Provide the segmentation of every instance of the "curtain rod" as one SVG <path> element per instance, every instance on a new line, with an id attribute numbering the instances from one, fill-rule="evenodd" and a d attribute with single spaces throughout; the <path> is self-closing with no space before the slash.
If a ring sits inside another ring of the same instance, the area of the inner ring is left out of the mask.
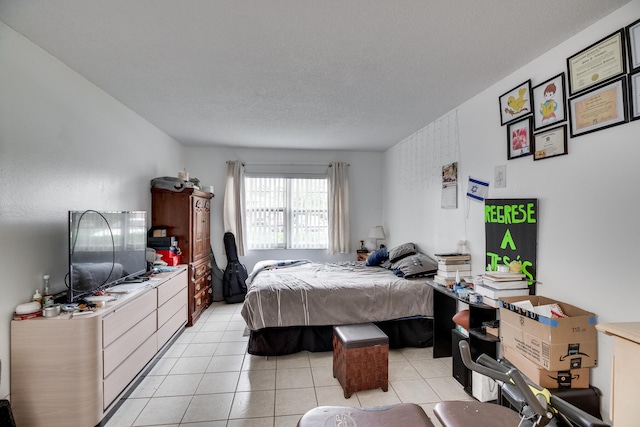
<path id="1" fill-rule="evenodd" d="M 252 163 L 241 162 L 242 166 L 251 165 L 258 165 L 281 166 L 325 166 L 332 167 L 332 164 L 316 163 L 278 163 L 256 162 L 250 162 Z M 231 162 L 232 161 L 226 161 L 227 164 Z M 351 164 L 347 164 L 348 167 Z"/>

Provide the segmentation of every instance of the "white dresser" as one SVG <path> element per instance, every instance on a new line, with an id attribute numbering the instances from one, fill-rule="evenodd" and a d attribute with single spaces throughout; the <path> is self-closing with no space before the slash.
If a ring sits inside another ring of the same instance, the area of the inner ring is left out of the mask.
<path id="1" fill-rule="evenodd" d="M 640 383 L 640 371 L 637 364 L 640 359 L 640 322 L 628 322 L 626 323 L 608 323 L 596 325 L 597 330 L 614 337 L 614 354 L 612 360 L 612 389 L 610 415 L 615 427 L 637 427 L 640 419 L 640 407 L 633 402 Z"/>
<path id="2" fill-rule="evenodd" d="M 15 321 L 11 322 L 11 406 L 17 425 L 32 426 L 67 426 L 72 425 L 93 426 L 98 425 L 120 396 L 126 392 L 157 354 L 187 323 L 187 266 L 181 266 L 177 271 L 157 275 L 143 288 L 127 294 L 121 294 L 119 299 L 92 313 L 73 317 L 65 313 L 55 317 Z"/>

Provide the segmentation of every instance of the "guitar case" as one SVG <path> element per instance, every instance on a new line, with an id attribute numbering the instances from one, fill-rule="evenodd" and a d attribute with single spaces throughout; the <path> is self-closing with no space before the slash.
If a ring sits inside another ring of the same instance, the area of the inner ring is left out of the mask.
<path id="1" fill-rule="evenodd" d="M 212 261 L 212 301 L 219 302 L 224 300 L 223 287 L 224 270 L 220 269 L 217 264 L 212 248 L 210 248 L 210 252 Z"/>
<path id="2" fill-rule="evenodd" d="M 243 302 L 247 291 L 246 281 L 248 277 L 246 267 L 238 260 L 235 236 L 230 231 L 224 234 L 223 240 L 227 258 L 227 265 L 224 271 L 223 278 L 223 292 L 224 300 L 228 303 L 236 303 Z"/>

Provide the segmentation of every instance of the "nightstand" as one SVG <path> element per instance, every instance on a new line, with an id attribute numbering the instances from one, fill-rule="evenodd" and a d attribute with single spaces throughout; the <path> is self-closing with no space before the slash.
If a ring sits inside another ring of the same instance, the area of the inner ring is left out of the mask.
<path id="1" fill-rule="evenodd" d="M 369 254 L 369 252 L 358 250 L 357 253 L 357 261 L 366 261 L 367 258 Z"/>

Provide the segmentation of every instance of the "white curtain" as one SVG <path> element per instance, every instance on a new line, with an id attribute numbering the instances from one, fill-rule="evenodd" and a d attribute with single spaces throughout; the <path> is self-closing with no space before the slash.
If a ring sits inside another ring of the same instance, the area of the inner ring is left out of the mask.
<path id="1" fill-rule="evenodd" d="M 329 252 L 333 254 L 338 253 L 350 253 L 350 233 L 349 210 L 349 195 L 348 164 L 341 162 L 331 163 L 329 174 Z"/>
<path id="2" fill-rule="evenodd" d="M 224 224 L 225 232 L 229 232 L 233 233 L 235 237 L 238 256 L 244 256 L 244 206 L 243 193 L 244 169 L 242 163 L 238 161 L 227 161 L 227 175 L 224 199 Z"/>

